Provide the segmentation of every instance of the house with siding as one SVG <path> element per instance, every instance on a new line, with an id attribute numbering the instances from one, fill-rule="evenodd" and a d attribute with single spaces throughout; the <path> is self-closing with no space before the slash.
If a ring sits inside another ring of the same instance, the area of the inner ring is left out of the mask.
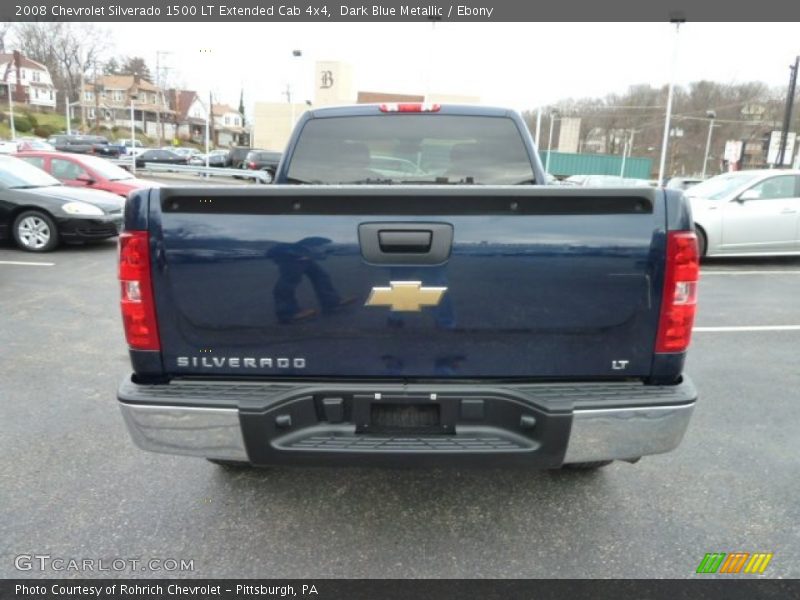
<path id="1" fill-rule="evenodd" d="M 10 83 L 13 102 L 43 109 L 55 109 L 57 96 L 50 73 L 46 66 L 15 51 L 11 53 L 0 53 L 0 75 L 3 83 L 0 87 L 0 101 L 7 102 Z"/>
<path id="2" fill-rule="evenodd" d="M 79 119 L 81 110 L 85 111 L 87 121 L 91 124 L 97 123 L 107 127 L 130 127 L 131 102 L 133 105 L 135 126 L 150 137 L 157 138 L 160 132 L 163 139 L 170 140 L 175 136 L 175 112 L 168 104 L 164 93 L 151 82 L 134 75 L 108 75 L 99 77 L 95 81 L 85 84 L 79 104 L 71 107 L 72 119 Z"/>

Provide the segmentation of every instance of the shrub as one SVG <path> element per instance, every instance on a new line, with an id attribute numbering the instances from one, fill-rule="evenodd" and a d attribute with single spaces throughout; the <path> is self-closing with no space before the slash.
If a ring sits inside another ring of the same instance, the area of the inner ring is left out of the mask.
<path id="1" fill-rule="evenodd" d="M 17 133 L 26 133 L 31 131 L 33 127 L 30 121 L 26 116 L 22 115 L 14 115 L 14 126 Z"/>
<path id="2" fill-rule="evenodd" d="M 34 127 L 33 131 L 36 136 L 44 138 L 48 138 L 56 133 L 57 133 L 57 128 L 50 124 L 44 124 L 37 127 Z"/>
<path id="3" fill-rule="evenodd" d="M 27 119 L 31 125 L 31 129 L 35 129 L 39 124 L 37 119 L 34 114 L 33 114 L 29 112 L 24 112 L 23 114 L 26 119 L 27 117 Z"/>

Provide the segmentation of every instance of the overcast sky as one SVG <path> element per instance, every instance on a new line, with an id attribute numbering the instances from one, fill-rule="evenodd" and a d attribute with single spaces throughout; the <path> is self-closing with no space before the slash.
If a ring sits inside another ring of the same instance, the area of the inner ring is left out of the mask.
<path id="1" fill-rule="evenodd" d="M 107 25 L 118 54 L 144 56 L 153 69 L 156 49 L 173 52 L 163 59 L 172 68 L 170 79 L 201 92 L 211 86 L 216 97 L 237 107 L 240 88 L 244 88 L 248 113 L 255 101 L 282 101 L 287 82 L 291 81 L 299 99 L 312 98 L 314 60 L 341 60 L 353 64 L 356 90 L 416 93 L 434 92 L 476 95 L 485 103 L 510 106 L 521 110 L 571 97 L 599 96 L 626 90 L 629 85 L 643 83 L 658 85 L 668 82 L 675 26 L 667 23 L 437 23 L 389 23 L 223 24 L 121 23 Z M 680 30 L 676 83 L 706 79 L 722 82 L 763 81 L 772 86 L 787 86 L 790 64 L 800 52 L 800 30 L 797 23 L 685 23 Z M 292 49 L 302 49 L 303 59 L 292 59 Z M 200 48 L 211 48 L 211 54 L 200 54 Z"/>

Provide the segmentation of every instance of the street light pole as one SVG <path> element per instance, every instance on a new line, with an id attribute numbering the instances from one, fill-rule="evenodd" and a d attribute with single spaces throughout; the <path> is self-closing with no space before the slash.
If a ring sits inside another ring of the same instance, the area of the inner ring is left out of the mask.
<path id="1" fill-rule="evenodd" d="M 535 144 L 538 152 L 541 147 L 541 140 L 540 135 L 541 131 L 542 111 L 541 107 L 539 107 L 537 112 L 536 125 Z"/>
<path id="2" fill-rule="evenodd" d="M 553 131 L 554 121 L 558 111 L 552 110 L 550 113 L 550 121 L 548 141 L 548 148 L 546 160 L 545 169 L 546 174 L 550 173 L 549 169 L 552 145 Z"/>
<path id="3" fill-rule="evenodd" d="M 134 101 L 137 95 L 131 94 L 130 99 L 131 103 L 130 103 L 131 143 L 130 149 L 131 155 L 131 170 L 134 175 L 136 172 L 136 164 L 135 141 L 135 131 L 134 108 Z"/>
<path id="4" fill-rule="evenodd" d="M 290 103 L 291 119 L 290 125 L 293 130 L 295 123 L 295 107 L 292 101 L 292 95 L 291 91 L 292 85 L 291 82 L 287 87 L 287 99 Z M 302 58 L 302 51 L 298 49 L 292 50 L 292 56 L 295 58 Z M 292 75 L 290 75 L 290 80 L 294 80 L 293 73 L 293 68 L 292 71 Z"/>
<path id="5" fill-rule="evenodd" d="M 709 156 L 712 137 L 713 128 L 716 115 L 715 111 L 707 111 L 707 116 L 709 119 L 709 126 L 702 170 L 702 179 L 706 179 L 707 163 Z"/>
<path id="6" fill-rule="evenodd" d="M 621 164 L 620 175 L 620 179 L 623 179 L 625 170 L 626 162 L 627 155 L 629 147 L 629 141 L 626 137 L 624 144 Z"/>
<path id="7" fill-rule="evenodd" d="M 674 82 L 678 53 L 678 45 L 680 26 L 684 21 L 682 20 L 673 20 L 672 22 L 675 26 L 675 37 L 673 47 L 673 52 L 670 79 L 668 89 L 668 94 L 663 136 L 658 178 L 658 186 L 663 185 L 665 170 L 668 146 L 674 87 Z"/>

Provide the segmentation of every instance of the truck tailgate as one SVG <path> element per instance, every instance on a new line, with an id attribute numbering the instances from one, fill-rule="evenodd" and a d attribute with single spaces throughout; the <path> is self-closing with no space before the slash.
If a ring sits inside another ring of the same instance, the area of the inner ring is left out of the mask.
<path id="1" fill-rule="evenodd" d="M 150 191 L 149 222 L 153 282 L 164 370 L 173 375 L 222 375 L 239 377 L 412 378 L 642 378 L 651 373 L 663 281 L 666 219 L 663 191 L 652 189 L 565 189 L 528 186 L 269 186 L 254 188 L 165 188 Z"/>

